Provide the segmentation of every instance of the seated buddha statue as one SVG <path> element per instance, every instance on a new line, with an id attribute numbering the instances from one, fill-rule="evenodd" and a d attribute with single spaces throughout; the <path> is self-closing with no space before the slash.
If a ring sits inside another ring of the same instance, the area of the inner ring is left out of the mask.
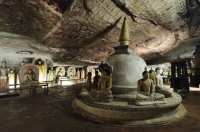
<path id="1" fill-rule="evenodd" d="M 170 88 L 164 87 L 163 83 L 163 79 L 161 75 L 159 74 L 161 74 L 161 70 L 160 67 L 157 67 L 156 69 L 155 84 L 155 88 L 156 92 L 164 94 L 166 96 L 171 96 L 171 95 L 173 92 L 173 88 Z"/>
<path id="2" fill-rule="evenodd" d="M 62 71 L 61 67 L 57 73 L 57 77 L 63 77 L 64 76 L 63 69 Z"/>
<path id="3" fill-rule="evenodd" d="M 148 71 L 144 71 L 142 74 L 143 78 L 139 80 L 138 79 L 137 89 L 138 93 L 136 97 L 136 103 L 134 104 L 139 105 L 147 105 L 161 103 L 165 103 L 163 99 L 164 99 L 164 95 L 159 93 L 155 93 L 154 88 L 154 83 L 152 79 L 149 79 L 149 73 Z"/>
<path id="4" fill-rule="evenodd" d="M 149 69 L 149 79 L 152 79 L 155 83 L 155 72 L 156 71 L 152 70 L 152 67 L 150 71 Z"/>
<path id="5" fill-rule="evenodd" d="M 108 94 L 112 94 L 111 90 L 110 90 L 112 87 L 112 78 L 109 76 L 107 76 L 107 72 L 106 71 L 102 71 L 101 75 L 98 80 L 97 85 L 97 87 L 94 87 L 90 90 L 93 92 L 101 93 Z"/>
<path id="6" fill-rule="evenodd" d="M 84 96 L 90 96 L 89 93 L 90 92 L 92 87 L 91 82 L 92 73 L 90 72 L 88 72 L 87 77 L 86 87 L 85 85 L 80 91 L 78 96 L 81 96 L 79 97 Z"/>
<path id="7" fill-rule="evenodd" d="M 34 73 L 33 73 L 31 69 L 28 69 L 28 71 L 25 76 L 25 81 L 35 81 L 36 78 Z"/>
<path id="8" fill-rule="evenodd" d="M 152 70 L 149 70 L 149 80 L 150 78 L 153 82 L 153 91 L 155 91 L 155 74 L 154 70 L 150 69 Z"/>
<path id="9" fill-rule="evenodd" d="M 112 78 L 109 76 L 108 75 L 106 71 L 102 71 L 102 74 L 98 81 L 98 90 L 104 93 L 108 93 L 108 94 L 112 93 L 110 89 L 112 88 Z"/>
<path id="10" fill-rule="evenodd" d="M 97 87 L 95 86 L 92 87 L 91 92 L 91 96 L 101 101 L 112 101 L 113 99 L 112 90 L 111 92 L 112 84 L 112 80 L 111 76 L 112 70 L 112 66 L 110 66 L 110 65 L 106 63 L 99 64 L 101 65 L 99 67 L 101 74 L 102 75 L 98 78 Z"/>
<path id="11" fill-rule="evenodd" d="M 64 75 L 64 73 L 62 69 L 60 68 L 58 72 L 57 73 L 55 80 L 56 85 L 57 84 L 59 80 L 59 77 L 63 77 Z"/>

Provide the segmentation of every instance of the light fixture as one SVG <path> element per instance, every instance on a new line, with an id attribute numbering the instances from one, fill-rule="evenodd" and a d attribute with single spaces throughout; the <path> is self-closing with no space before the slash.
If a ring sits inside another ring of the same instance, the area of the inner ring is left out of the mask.
<path id="1" fill-rule="evenodd" d="M 30 51 L 17 51 L 16 54 L 32 54 L 34 52 Z"/>

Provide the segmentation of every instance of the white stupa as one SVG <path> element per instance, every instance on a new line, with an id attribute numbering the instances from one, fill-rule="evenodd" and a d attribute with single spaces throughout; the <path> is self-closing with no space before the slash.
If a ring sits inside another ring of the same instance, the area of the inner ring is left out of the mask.
<path id="1" fill-rule="evenodd" d="M 129 29 L 125 18 L 123 23 L 120 37 L 119 42 L 120 42 L 120 46 L 116 47 L 114 47 L 115 51 L 115 53 L 106 59 L 106 62 L 113 66 L 113 75 L 112 73 L 113 85 L 112 90 L 114 98 L 126 98 L 124 99 L 130 98 L 134 98 L 133 95 L 134 95 L 133 92 L 137 90 L 137 81 L 142 78 L 142 72 L 143 72 L 146 65 L 145 61 L 140 57 L 133 53 L 133 48 L 129 46 Z"/>

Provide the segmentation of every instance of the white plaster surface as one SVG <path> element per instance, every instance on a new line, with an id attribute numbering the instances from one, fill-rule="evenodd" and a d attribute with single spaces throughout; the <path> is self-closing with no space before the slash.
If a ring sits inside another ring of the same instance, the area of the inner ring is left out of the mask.
<path id="1" fill-rule="evenodd" d="M 113 82 L 113 88 L 117 87 L 132 88 L 136 88 L 137 86 L 137 81 L 142 78 L 142 72 L 143 72 L 146 65 L 145 61 L 140 57 L 134 54 L 116 54 L 107 58 L 106 62 L 113 66 L 113 72 L 112 76 Z"/>

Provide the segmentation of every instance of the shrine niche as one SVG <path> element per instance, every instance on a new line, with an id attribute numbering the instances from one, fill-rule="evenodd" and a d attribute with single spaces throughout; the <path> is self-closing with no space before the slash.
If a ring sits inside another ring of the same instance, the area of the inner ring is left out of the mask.
<path id="1" fill-rule="evenodd" d="M 65 75 L 65 68 L 60 66 L 56 68 L 55 76 L 60 77 L 64 77 Z"/>
<path id="2" fill-rule="evenodd" d="M 65 75 L 65 68 L 60 66 L 56 68 L 55 75 L 55 83 L 58 83 L 60 78 L 63 78 Z"/>
<path id="3" fill-rule="evenodd" d="M 73 67 L 69 67 L 67 71 L 67 77 L 70 78 L 74 78 L 76 74 L 76 69 Z"/>
<path id="4" fill-rule="evenodd" d="M 169 73 L 169 69 L 163 69 L 163 71 L 161 75 L 162 75 L 163 79 L 164 82 L 168 82 Z"/>
<path id="5" fill-rule="evenodd" d="M 31 84 L 38 84 L 39 82 L 39 70 L 37 66 L 33 64 L 25 64 L 21 66 L 18 73 L 19 77 L 20 85 L 21 87 L 28 86 Z"/>
<path id="6" fill-rule="evenodd" d="M 47 67 L 46 60 L 44 59 L 39 58 L 35 58 L 32 62 L 32 64 L 36 65 L 38 67 L 39 73 L 39 82 L 46 81 L 47 76 L 47 72 L 45 71 L 47 71 Z"/>
<path id="7" fill-rule="evenodd" d="M 164 69 L 162 73 L 163 78 L 167 78 L 169 74 L 167 73 L 169 73 L 168 70 L 169 69 Z"/>
<path id="8" fill-rule="evenodd" d="M 95 76 L 95 69 L 93 67 L 89 66 L 87 68 L 87 73 L 90 72 L 92 73 L 91 79 L 92 78 Z"/>

